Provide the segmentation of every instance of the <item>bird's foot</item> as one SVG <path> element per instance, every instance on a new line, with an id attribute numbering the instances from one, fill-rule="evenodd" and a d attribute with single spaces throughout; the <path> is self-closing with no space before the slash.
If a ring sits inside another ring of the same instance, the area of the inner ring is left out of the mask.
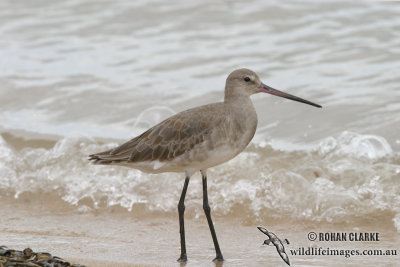
<path id="1" fill-rule="evenodd" d="M 224 260 L 222 254 L 218 255 L 211 261 L 216 262 L 223 262 Z"/>
<path id="2" fill-rule="evenodd" d="M 187 258 L 186 254 L 182 254 L 177 260 L 179 262 L 187 262 Z"/>

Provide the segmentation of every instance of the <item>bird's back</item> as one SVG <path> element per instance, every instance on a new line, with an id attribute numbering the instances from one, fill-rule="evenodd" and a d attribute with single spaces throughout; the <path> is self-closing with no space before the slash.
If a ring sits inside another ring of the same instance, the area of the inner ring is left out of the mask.
<path id="1" fill-rule="evenodd" d="M 198 107 L 181 112 L 163 121 L 136 137 L 116 148 L 89 156 L 96 164 L 116 164 L 128 166 L 139 169 L 143 171 L 156 173 L 167 171 L 181 171 L 190 168 L 198 169 L 217 165 L 233 157 L 241 151 L 250 141 L 254 134 L 257 123 L 257 117 L 253 122 L 248 118 L 255 114 L 254 108 L 250 112 L 245 109 L 235 108 L 226 103 L 222 102 Z M 220 154 L 220 160 L 217 159 Z"/>

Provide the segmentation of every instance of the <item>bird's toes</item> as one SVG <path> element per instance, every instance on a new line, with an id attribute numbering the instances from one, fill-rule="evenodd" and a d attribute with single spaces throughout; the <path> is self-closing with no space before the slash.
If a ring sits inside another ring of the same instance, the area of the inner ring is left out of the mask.
<path id="1" fill-rule="evenodd" d="M 216 262 L 223 262 L 224 260 L 222 255 L 218 255 L 211 261 Z"/>
<path id="2" fill-rule="evenodd" d="M 187 262 L 187 256 L 185 255 L 181 255 L 177 260 L 177 261 L 182 263 Z"/>

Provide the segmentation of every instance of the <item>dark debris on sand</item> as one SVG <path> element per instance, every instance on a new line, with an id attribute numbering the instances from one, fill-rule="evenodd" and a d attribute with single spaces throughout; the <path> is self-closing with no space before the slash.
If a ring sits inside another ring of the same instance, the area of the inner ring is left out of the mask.
<path id="1" fill-rule="evenodd" d="M 43 252 L 34 252 L 29 248 L 24 249 L 23 251 L 19 251 L 7 248 L 6 246 L 0 246 L 0 267 L 86 267 L 83 265 L 75 264 L 71 264 L 63 259 L 55 256 L 53 256 L 49 253 Z"/>

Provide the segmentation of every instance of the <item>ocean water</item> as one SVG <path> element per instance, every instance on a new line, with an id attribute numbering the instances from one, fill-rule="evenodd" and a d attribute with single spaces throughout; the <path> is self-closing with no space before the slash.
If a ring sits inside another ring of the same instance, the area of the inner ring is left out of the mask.
<path id="1" fill-rule="evenodd" d="M 88 154 L 111 148 L 133 137 L 169 116 L 190 107 L 222 100 L 225 79 L 232 70 L 241 67 L 253 68 L 267 85 L 323 105 L 320 109 L 268 95 L 252 95 L 260 120 L 255 138 L 246 150 L 229 162 L 209 170 L 209 196 L 214 216 L 242 218 L 244 222 L 284 221 L 349 224 L 385 222 L 400 230 L 400 4 L 395 2 L 297 1 L 149 1 L 43 1 L 0 1 L 0 198 L 18 202 L 21 197 L 47 199 L 41 205 L 58 203 L 72 207 L 67 212 L 100 212 L 115 208 L 126 211 L 127 216 L 158 213 L 176 216 L 176 206 L 183 184 L 183 174 L 149 175 L 136 170 L 120 167 L 90 165 L 87 159 Z M 201 180 L 195 175 L 190 183 L 186 200 L 187 215 L 196 218 L 202 215 Z"/>

